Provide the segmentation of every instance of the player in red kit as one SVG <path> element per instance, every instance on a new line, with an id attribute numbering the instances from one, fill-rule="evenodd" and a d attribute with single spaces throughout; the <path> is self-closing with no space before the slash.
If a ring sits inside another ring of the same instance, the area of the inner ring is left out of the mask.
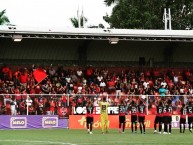
<path id="1" fill-rule="evenodd" d="M 137 106 L 135 102 L 133 101 L 132 101 L 129 107 L 129 108 L 131 112 L 131 124 L 132 134 L 134 130 L 133 126 L 134 127 L 133 125 L 135 124 L 135 133 L 137 133 Z"/>
<path id="2" fill-rule="evenodd" d="M 159 104 L 156 105 L 157 109 L 156 108 L 157 111 L 156 116 L 154 122 L 154 133 L 157 133 L 157 129 L 156 130 L 157 127 L 157 123 L 159 126 L 159 132 L 158 133 L 161 134 L 162 130 L 163 116 L 163 105 L 161 101 L 160 100 Z"/>
<path id="3" fill-rule="evenodd" d="M 191 102 L 189 102 L 187 106 L 187 109 L 188 121 L 189 130 L 192 134 L 192 127 L 193 118 L 193 114 L 192 110 L 193 112 L 193 107 Z"/>
<path id="4" fill-rule="evenodd" d="M 125 116 L 127 112 L 127 110 L 125 102 L 122 100 L 121 99 L 119 106 L 119 131 L 120 133 L 124 133 L 125 128 L 126 116 Z M 122 130 L 121 128 L 122 126 Z"/>
<path id="5" fill-rule="evenodd" d="M 145 135 L 145 123 L 144 125 L 146 112 L 145 108 L 146 108 L 143 102 L 143 101 L 140 100 L 140 102 L 138 106 L 138 121 L 140 125 L 140 130 L 142 135 L 142 131 Z M 143 132 L 142 130 L 143 127 Z"/>
<path id="6" fill-rule="evenodd" d="M 86 113 L 87 111 L 86 116 L 86 120 L 87 130 L 89 134 L 93 134 L 92 131 L 93 119 L 93 115 L 94 107 L 92 101 L 88 101 L 87 105 L 86 106 Z"/>
<path id="7" fill-rule="evenodd" d="M 164 130 L 163 134 L 171 134 L 171 129 L 172 115 L 172 109 L 171 100 L 169 100 L 168 99 L 167 104 L 166 103 L 163 110 L 164 114 Z M 169 127 L 169 133 L 168 130 L 168 125 Z"/>
<path id="8" fill-rule="evenodd" d="M 184 132 L 183 133 L 185 132 L 186 118 L 187 113 L 187 109 L 185 104 L 183 104 L 181 109 L 180 112 L 180 133 Z M 182 125 L 183 127 L 183 132 L 182 129 Z"/>

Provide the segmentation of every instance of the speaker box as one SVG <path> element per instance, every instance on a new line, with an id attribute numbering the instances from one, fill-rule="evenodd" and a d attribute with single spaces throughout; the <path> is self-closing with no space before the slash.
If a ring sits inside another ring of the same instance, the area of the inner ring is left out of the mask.
<path id="1" fill-rule="evenodd" d="M 144 66 L 145 64 L 145 57 L 139 57 L 139 64 L 140 66 Z"/>

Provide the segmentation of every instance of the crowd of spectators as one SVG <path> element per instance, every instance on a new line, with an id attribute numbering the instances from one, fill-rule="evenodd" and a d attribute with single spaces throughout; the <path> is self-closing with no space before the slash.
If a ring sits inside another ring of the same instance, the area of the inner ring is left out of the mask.
<path id="1" fill-rule="evenodd" d="M 148 98 L 148 106 L 149 110 L 155 107 L 155 102 L 164 97 L 169 97 L 172 101 L 173 109 L 177 111 L 181 107 L 182 103 L 186 103 L 188 100 L 192 101 L 193 89 L 193 73 L 191 69 L 151 68 L 126 68 L 114 67 L 108 68 L 86 67 L 65 67 L 60 65 L 56 66 L 36 66 L 34 65 L 25 67 L 21 67 L 2 65 L 0 72 L 0 114 L 13 115 L 25 115 L 27 112 L 32 115 L 50 114 L 54 115 L 59 113 L 58 109 L 75 106 L 85 106 L 88 100 L 92 100 L 95 106 L 97 106 L 102 97 L 106 96 L 111 106 L 115 106 L 118 105 L 120 99 L 124 99 L 126 102 L 142 100 L 146 101 Z M 36 68 L 44 70 L 48 76 L 39 83 L 34 79 L 33 72 Z"/>

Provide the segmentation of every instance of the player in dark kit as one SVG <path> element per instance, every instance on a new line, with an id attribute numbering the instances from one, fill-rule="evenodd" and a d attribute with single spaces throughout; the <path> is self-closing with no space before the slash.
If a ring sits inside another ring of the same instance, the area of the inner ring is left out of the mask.
<path id="1" fill-rule="evenodd" d="M 159 132 L 158 133 L 161 134 L 162 129 L 163 117 L 163 113 L 162 115 L 163 111 L 163 105 L 161 101 L 160 100 L 159 104 L 156 105 L 157 109 L 157 113 L 154 121 L 154 133 L 157 133 L 157 124 L 159 125 Z"/>
<path id="2" fill-rule="evenodd" d="M 193 113 L 192 110 L 193 112 L 193 107 L 191 102 L 189 102 L 187 106 L 188 122 L 189 130 L 192 134 L 192 129 L 193 115 L 192 117 Z"/>
<path id="3" fill-rule="evenodd" d="M 125 127 L 126 116 L 125 116 L 127 113 L 127 108 L 125 102 L 122 100 L 121 99 L 119 106 L 119 133 L 124 133 Z M 122 131 L 121 129 L 122 126 Z"/>
<path id="4" fill-rule="evenodd" d="M 164 116 L 164 130 L 163 134 L 171 134 L 171 129 L 172 115 L 172 104 L 171 106 L 172 101 L 170 100 L 168 100 L 166 105 L 164 106 L 163 111 L 165 115 Z M 168 130 L 168 125 L 169 127 L 169 133 Z"/>
<path id="5" fill-rule="evenodd" d="M 142 129 L 143 127 L 143 132 L 145 135 L 145 123 L 144 125 L 146 111 L 145 108 L 146 108 L 143 102 L 144 101 L 140 101 L 140 102 L 138 106 L 138 122 L 139 120 L 141 135 L 142 133 Z"/>
<path id="6" fill-rule="evenodd" d="M 180 133 L 184 132 L 183 133 L 185 132 L 186 118 L 187 113 L 187 109 L 185 104 L 183 104 L 181 109 L 180 112 Z M 183 127 L 183 132 L 182 129 L 182 125 Z"/>
<path id="7" fill-rule="evenodd" d="M 86 120 L 87 130 L 89 134 L 94 134 L 92 132 L 93 118 L 93 113 L 94 107 L 92 101 L 88 101 L 88 102 L 86 106 L 86 113 L 87 111 L 86 116 Z"/>
<path id="8" fill-rule="evenodd" d="M 135 102 L 133 101 L 132 101 L 129 107 L 131 112 L 131 126 L 132 132 L 133 134 L 133 128 L 134 130 L 133 126 L 135 123 L 135 133 L 137 133 L 137 106 Z"/>

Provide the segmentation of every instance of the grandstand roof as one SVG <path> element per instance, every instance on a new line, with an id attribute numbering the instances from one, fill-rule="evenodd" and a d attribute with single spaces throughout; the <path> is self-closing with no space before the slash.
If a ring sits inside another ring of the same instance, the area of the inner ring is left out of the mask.
<path id="1" fill-rule="evenodd" d="M 20 37 L 24 38 L 49 39 L 75 39 L 102 40 L 108 40 L 111 38 L 117 38 L 120 40 L 126 40 L 153 41 L 193 41 L 193 30 L 150 30 L 128 29 L 112 29 L 90 28 L 37 28 L 12 26 L 8 26 L 4 25 L 6 26 L 0 26 L 0 38 L 12 38 L 17 35 L 22 36 Z"/>

